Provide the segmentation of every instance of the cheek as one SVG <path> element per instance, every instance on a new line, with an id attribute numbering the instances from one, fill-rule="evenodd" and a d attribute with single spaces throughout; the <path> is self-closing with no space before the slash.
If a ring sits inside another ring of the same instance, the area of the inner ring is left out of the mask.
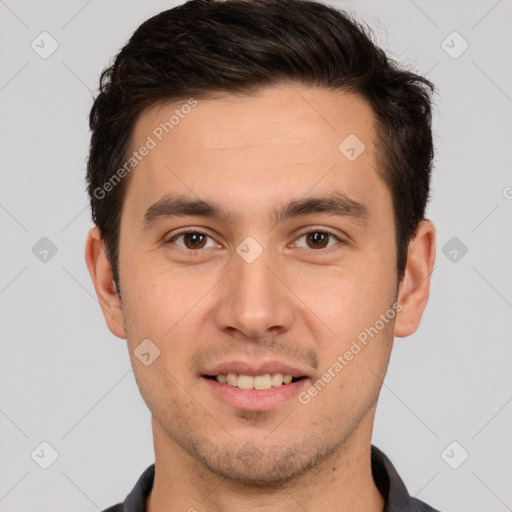
<path id="1" fill-rule="evenodd" d="M 322 356 L 321 372 L 302 397 L 302 403 L 309 399 L 312 414 L 324 414 L 327 409 L 339 417 L 341 422 L 356 420 L 370 408 L 377 401 L 389 361 L 392 345 L 392 338 L 390 334 L 392 321 L 380 330 L 372 331 L 361 331 L 366 337 L 349 336 L 344 339 L 339 338 L 324 349 Z"/>
<path id="2" fill-rule="evenodd" d="M 319 341 L 319 351 L 321 355 L 322 381 L 329 381 L 329 400 L 347 405 L 356 404 L 359 395 L 366 395 L 367 401 L 377 396 L 390 356 L 393 339 L 393 327 L 398 308 L 393 307 L 395 287 L 393 281 L 394 275 L 378 257 L 371 261 L 362 262 L 361 268 L 352 267 L 343 270 L 343 275 L 333 276 L 325 281 L 322 290 L 312 287 L 308 304 L 317 316 L 329 327 L 328 334 Z"/>
<path id="3" fill-rule="evenodd" d="M 155 264 L 155 260 L 161 257 L 157 253 L 148 257 L 134 257 L 126 267 L 125 280 L 126 284 L 124 288 L 127 292 L 123 300 L 134 326 L 140 332 L 160 337 L 171 326 L 178 322 L 197 301 L 201 290 L 193 284 L 195 278 L 189 277 L 185 280 L 179 272 L 175 272 L 166 264 Z"/>
<path id="4" fill-rule="evenodd" d="M 132 355 L 142 340 L 149 338 L 158 348 L 159 354 L 155 364 L 161 372 L 155 373 L 140 371 L 141 380 L 158 379 L 158 387 L 175 385 L 173 378 L 183 374 L 185 370 L 184 366 L 196 348 L 195 343 L 197 335 L 205 321 L 204 317 L 206 301 L 200 301 L 216 281 L 215 276 L 208 277 L 195 274 L 190 270 L 184 278 L 183 273 L 175 272 L 167 266 L 159 265 L 151 267 L 149 260 L 132 271 L 125 288 L 128 292 L 123 300 L 123 306 L 128 322 L 128 341 Z M 133 366 L 140 366 L 139 361 L 133 360 Z"/>
<path id="5" fill-rule="evenodd" d="M 295 282 L 293 288 L 295 294 L 302 299 L 307 308 L 303 313 L 316 324 L 322 323 L 326 338 L 335 343 L 341 343 L 349 337 L 357 335 L 359 331 L 374 324 L 381 314 L 391 307 L 394 289 L 389 274 L 389 269 L 376 268 L 370 264 L 359 267 L 353 266 L 338 269 L 327 274 L 323 271 L 317 270 L 308 276 L 301 275 L 300 279 Z"/>
<path id="6" fill-rule="evenodd" d="M 180 377 L 175 375 L 174 368 L 167 368 L 167 363 L 162 355 L 149 366 L 141 365 L 139 361 L 132 361 L 132 364 L 137 385 L 144 400 L 153 415 L 162 419 L 169 416 L 170 411 L 173 411 L 173 415 L 179 414 L 186 414 L 187 409 L 191 407 L 189 394 L 183 393 L 183 385 L 180 385 Z"/>

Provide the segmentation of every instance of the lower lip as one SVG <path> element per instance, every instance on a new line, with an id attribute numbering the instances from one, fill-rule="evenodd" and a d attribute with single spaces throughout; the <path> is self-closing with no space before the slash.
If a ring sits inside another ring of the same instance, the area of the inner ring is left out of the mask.
<path id="1" fill-rule="evenodd" d="M 302 388 L 307 384 L 308 378 L 303 378 L 297 381 L 279 386 L 273 387 L 267 390 L 246 390 L 220 383 L 217 380 L 204 377 L 201 377 L 212 392 L 225 403 L 238 409 L 254 411 L 264 411 L 269 410 L 277 406 L 283 402 L 297 396 Z"/>

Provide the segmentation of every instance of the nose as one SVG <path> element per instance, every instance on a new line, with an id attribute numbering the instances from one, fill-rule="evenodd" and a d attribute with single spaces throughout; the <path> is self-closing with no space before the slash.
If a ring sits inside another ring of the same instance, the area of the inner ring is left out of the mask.
<path id="1" fill-rule="evenodd" d="M 270 250 L 265 249 L 253 262 L 237 253 L 233 255 L 233 266 L 224 280 L 224 290 L 215 314 L 215 320 L 217 327 L 225 332 L 239 333 L 241 338 L 245 339 L 250 338 L 254 341 L 267 340 L 274 335 L 289 330 L 293 321 L 293 294 L 287 286 L 284 271 L 280 271 L 278 259 L 272 257 Z"/>

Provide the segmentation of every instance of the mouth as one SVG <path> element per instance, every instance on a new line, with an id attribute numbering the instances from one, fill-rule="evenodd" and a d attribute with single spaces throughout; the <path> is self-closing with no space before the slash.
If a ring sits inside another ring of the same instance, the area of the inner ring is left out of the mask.
<path id="1" fill-rule="evenodd" d="M 223 363 L 200 372 L 201 381 L 206 385 L 205 392 L 213 399 L 238 410 L 253 411 L 268 411 L 284 405 L 291 400 L 296 399 L 298 394 L 306 388 L 311 379 L 305 370 L 282 362 L 274 361 L 269 361 L 258 364 L 246 361 L 232 361 Z"/>
<path id="2" fill-rule="evenodd" d="M 230 372 L 216 375 L 202 375 L 206 378 L 228 386 L 244 390 L 252 390 L 263 391 L 288 385 L 299 381 L 305 378 L 304 376 L 294 377 L 290 374 L 276 373 L 267 373 L 259 375 L 247 375 Z"/>

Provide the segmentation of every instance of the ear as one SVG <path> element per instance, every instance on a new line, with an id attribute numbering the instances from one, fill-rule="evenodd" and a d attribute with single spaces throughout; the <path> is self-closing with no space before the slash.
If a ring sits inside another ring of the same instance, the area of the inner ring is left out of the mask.
<path id="1" fill-rule="evenodd" d="M 106 255 L 101 237 L 99 228 L 93 227 L 88 234 L 85 249 L 85 259 L 105 320 L 110 331 L 119 338 L 126 339 L 126 330 L 122 313 L 121 300 L 117 294 L 111 266 Z"/>
<path id="2" fill-rule="evenodd" d="M 417 330 L 429 297 L 430 282 L 436 255 L 436 231 L 432 222 L 428 220 L 422 220 L 418 226 L 415 238 L 409 242 L 407 262 L 404 277 L 399 285 L 398 300 L 402 306 L 397 316 L 394 328 L 394 335 L 398 337 L 409 336 Z"/>

